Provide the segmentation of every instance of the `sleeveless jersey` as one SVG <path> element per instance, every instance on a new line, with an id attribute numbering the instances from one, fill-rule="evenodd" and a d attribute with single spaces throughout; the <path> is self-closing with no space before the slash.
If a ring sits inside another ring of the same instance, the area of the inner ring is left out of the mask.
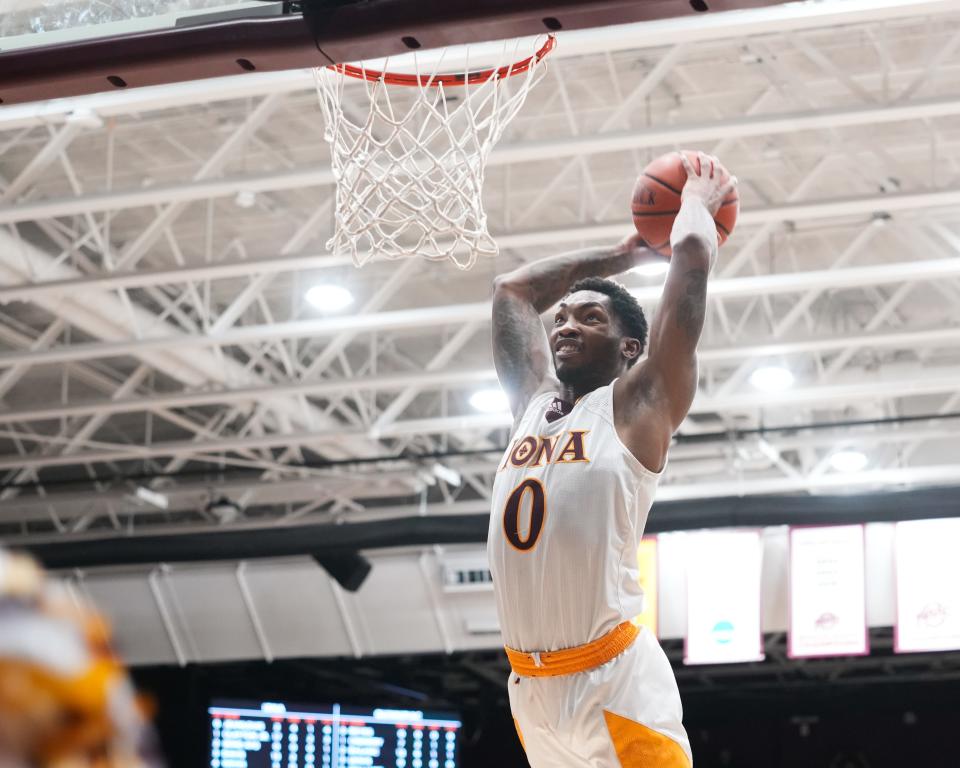
<path id="1" fill-rule="evenodd" d="M 660 475 L 645 468 L 622 443 L 613 424 L 613 382 L 582 397 L 567 415 L 549 423 L 544 416 L 555 395 L 547 393 L 532 398 L 499 465 L 494 485 L 487 547 L 504 645 L 527 652 L 558 650 L 588 643 L 642 612 L 643 596 L 638 579 L 638 548 Z"/>

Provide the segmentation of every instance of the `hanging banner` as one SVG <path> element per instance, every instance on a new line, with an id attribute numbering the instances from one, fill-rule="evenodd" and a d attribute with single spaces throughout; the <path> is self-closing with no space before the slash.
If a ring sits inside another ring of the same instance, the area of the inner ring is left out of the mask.
<path id="1" fill-rule="evenodd" d="M 906 521 L 897 523 L 895 531 L 896 607 L 896 619 L 894 645 L 896 652 L 955 650 L 960 648 L 960 519 Z"/>
<path id="2" fill-rule="evenodd" d="M 861 655 L 869 653 L 866 612 L 864 528 L 861 524 L 843 526 L 791 528 L 789 533 L 790 557 L 788 656 L 792 658 L 845 655 Z"/>
<path id="3" fill-rule="evenodd" d="M 759 530 L 743 531 L 707 531 L 689 534 L 686 547 L 687 597 L 687 628 L 684 664 L 707 664 L 758 661 L 764 659 L 761 629 L 761 562 L 762 548 Z"/>
<path id="4" fill-rule="evenodd" d="M 644 594 L 644 610 L 632 620 L 635 625 L 645 627 L 658 637 L 658 565 L 657 542 L 655 535 L 642 538 L 638 551 L 638 580 Z"/>

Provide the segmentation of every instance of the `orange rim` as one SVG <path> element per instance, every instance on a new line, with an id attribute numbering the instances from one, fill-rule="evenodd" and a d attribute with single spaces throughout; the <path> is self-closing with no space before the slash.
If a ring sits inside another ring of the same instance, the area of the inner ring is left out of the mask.
<path id="1" fill-rule="evenodd" d="M 494 76 L 500 79 L 524 73 L 537 64 L 553 50 L 556 41 L 554 35 L 549 35 L 546 41 L 534 55 L 511 65 L 483 70 L 467 74 L 448 74 L 424 75 L 392 73 L 368 69 L 348 64 L 330 65 L 328 68 L 347 76 L 373 82 L 381 80 L 387 84 L 405 86 L 432 86 L 445 85 L 456 86 L 484 82 Z"/>

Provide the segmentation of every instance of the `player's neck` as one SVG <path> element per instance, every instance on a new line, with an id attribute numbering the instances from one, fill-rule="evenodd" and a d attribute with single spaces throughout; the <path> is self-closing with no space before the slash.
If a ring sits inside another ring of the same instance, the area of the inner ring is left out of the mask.
<path id="1" fill-rule="evenodd" d="M 559 381 L 558 397 L 562 400 L 571 404 L 593 391 L 609 384 L 624 373 L 626 369 L 607 370 L 602 372 L 593 371 L 591 375 L 573 377 L 565 381 Z"/>
<path id="2" fill-rule="evenodd" d="M 602 381 L 592 381 L 594 382 L 560 383 L 558 394 L 559 399 L 572 404 L 576 403 L 579 399 L 593 391 L 609 383 Z"/>
<path id="3" fill-rule="evenodd" d="M 586 392 L 579 392 L 576 388 L 571 385 L 561 383 L 558 390 L 557 397 L 561 400 L 568 403 L 575 403 Z"/>

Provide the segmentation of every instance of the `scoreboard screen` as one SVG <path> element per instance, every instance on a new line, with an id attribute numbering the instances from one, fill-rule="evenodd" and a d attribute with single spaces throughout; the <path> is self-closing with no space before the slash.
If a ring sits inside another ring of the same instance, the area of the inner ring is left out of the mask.
<path id="1" fill-rule="evenodd" d="M 210 721 L 210 768 L 458 768 L 458 741 L 461 723 L 455 716 L 418 710 L 352 707 L 339 705 L 294 705 L 277 702 L 224 702 L 214 702 L 208 710 Z"/>

